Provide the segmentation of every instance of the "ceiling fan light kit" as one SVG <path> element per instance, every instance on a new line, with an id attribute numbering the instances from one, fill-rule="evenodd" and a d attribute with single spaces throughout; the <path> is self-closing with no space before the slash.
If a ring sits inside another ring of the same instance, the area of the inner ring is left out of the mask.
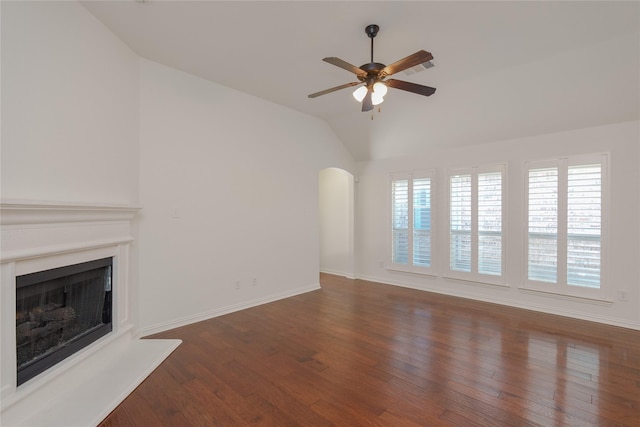
<path id="1" fill-rule="evenodd" d="M 359 102 L 362 102 L 367 92 L 367 88 L 364 86 L 360 86 L 360 87 L 356 89 L 353 93 L 353 97 Z"/>
<path id="2" fill-rule="evenodd" d="M 358 67 L 336 57 L 327 57 L 322 60 L 356 74 L 359 81 L 348 83 L 308 95 L 309 98 L 313 98 L 346 88 L 361 85 L 353 92 L 353 96 L 358 102 L 362 102 L 362 112 L 372 111 L 374 106 L 382 103 L 389 87 L 406 91 L 425 96 L 429 96 L 436 92 L 435 88 L 395 79 L 384 80 L 391 75 L 428 62 L 433 59 L 432 53 L 421 50 L 388 66 L 374 62 L 373 56 L 374 50 L 374 40 L 379 30 L 379 25 L 371 24 L 364 29 L 371 42 L 371 62 Z"/>

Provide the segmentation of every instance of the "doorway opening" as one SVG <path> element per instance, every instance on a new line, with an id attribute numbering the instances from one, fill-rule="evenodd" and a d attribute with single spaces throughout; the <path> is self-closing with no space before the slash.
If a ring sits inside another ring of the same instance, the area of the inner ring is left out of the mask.
<path id="1" fill-rule="evenodd" d="M 319 215 L 320 231 L 320 272 L 344 276 L 348 278 L 355 278 L 354 231 L 354 188 L 355 180 L 352 174 L 342 169 L 330 167 L 319 172 L 319 205 L 320 211 Z"/>

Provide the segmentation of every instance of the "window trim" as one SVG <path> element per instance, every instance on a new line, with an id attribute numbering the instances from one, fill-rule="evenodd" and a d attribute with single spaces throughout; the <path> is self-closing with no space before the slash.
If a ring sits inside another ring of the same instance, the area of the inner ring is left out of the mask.
<path id="1" fill-rule="evenodd" d="M 436 272 L 437 258 L 436 253 L 437 225 L 435 202 L 436 204 L 436 171 L 432 169 L 427 170 L 398 173 L 391 173 L 388 178 L 387 217 L 387 255 L 385 265 L 386 270 L 436 276 Z M 413 186 L 413 179 L 430 178 L 430 252 L 431 260 L 430 267 L 419 266 L 413 264 Z M 408 220 L 409 228 L 409 249 L 408 258 L 409 262 L 406 264 L 393 263 L 393 182 L 398 180 L 407 180 L 409 184 L 408 188 L 409 198 L 409 216 Z"/>
<path id="2" fill-rule="evenodd" d="M 494 285 L 508 287 L 506 283 L 506 271 L 507 259 L 506 255 L 507 237 L 507 167 L 506 162 L 488 165 L 446 169 L 446 235 L 444 248 L 446 248 L 445 264 L 443 278 L 460 280 L 473 283 Z M 478 247 L 479 243 L 478 216 L 478 174 L 501 172 L 501 275 L 482 274 L 478 270 Z M 451 220 L 451 176 L 462 174 L 471 175 L 471 243 L 472 247 L 471 272 L 451 270 L 451 242 L 450 238 Z"/>
<path id="3" fill-rule="evenodd" d="M 611 301 L 610 291 L 607 278 L 608 272 L 610 196 L 609 153 L 596 153 L 562 157 L 551 159 L 523 162 L 523 182 L 524 188 L 523 213 L 523 259 L 522 284 L 520 288 L 523 290 L 555 295 L 601 301 Z M 568 168 L 574 166 L 588 165 L 589 164 L 601 164 L 601 199 L 600 203 L 601 211 L 600 240 L 600 283 L 597 289 L 567 283 L 567 258 L 568 214 L 567 210 L 568 196 Z M 529 279 L 528 269 L 529 261 L 529 170 L 556 166 L 558 170 L 558 250 L 556 282 L 546 282 Z"/>

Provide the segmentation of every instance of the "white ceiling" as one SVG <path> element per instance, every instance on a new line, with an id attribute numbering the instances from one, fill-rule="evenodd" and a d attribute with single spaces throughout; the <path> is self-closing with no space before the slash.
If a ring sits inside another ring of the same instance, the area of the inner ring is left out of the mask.
<path id="1" fill-rule="evenodd" d="M 561 2 L 347 1 L 141 1 L 84 1 L 86 8 L 142 57 L 326 120 L 357 160 L 402 156 L 437 148 L 468 145 L 631 120 L 640 119 L 640 2 Z M 308 94 L 355 80 L 353 74 L 320 60 L 333 55 L 357 66 L 369 62 L 370 42 L 363 29 L 373 22 L 381 27 L 375 42 L 375 61 L 390 64 L 423 48 L 433 54 L 435 67 L 410 75 L 400 72 L 394 78 L 436 87 L 438 91 L 429 98 L 390 88 L 379 114 L 362 113 L 349 88 L 309 100 Z"/>

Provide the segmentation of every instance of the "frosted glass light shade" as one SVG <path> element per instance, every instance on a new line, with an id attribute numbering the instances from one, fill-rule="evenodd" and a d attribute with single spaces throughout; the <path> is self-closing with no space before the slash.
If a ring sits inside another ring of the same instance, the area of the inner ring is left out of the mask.
<path id="1" fill-rule="evenodd" d="M 378 82 L 374 84 L 373 88 L 374 94 L 378 94 L 380 97 L 384 97 L 388 90 L 387 86 L 384 83 Z"/>
<path id="2" fill-rule="evenodd" d="M 374 91 L 372 94 L 372 99 L 371 97 L 372 103 L 373 105 L 377 105 L 382 103 L 384 101 L 383 96 L 379 94 Z"/>
<path id="3" fill-rule="evenodd" d="M 359 102 L 362 102 L 367 93 L 367 87 L 365 86 L 361 86 L 353 92 L 353 95 L 355 99 Z"/>

